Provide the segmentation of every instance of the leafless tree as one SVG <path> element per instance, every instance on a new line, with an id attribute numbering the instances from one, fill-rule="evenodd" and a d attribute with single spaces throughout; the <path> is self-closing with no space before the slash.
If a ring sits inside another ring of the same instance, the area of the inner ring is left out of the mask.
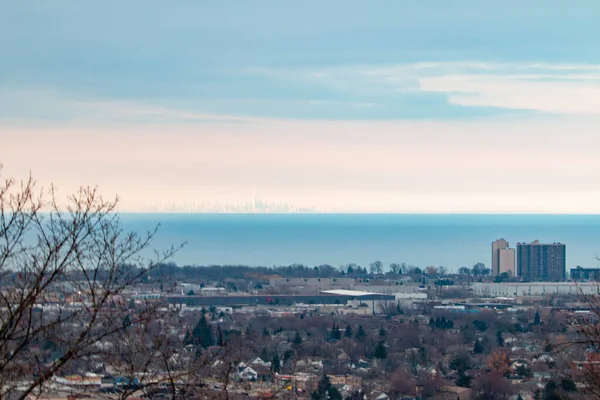
<path id="1" fill-rule="evenodd" d="M 501 375 L 495 372 L 486 372 L 476 379 L 473 384 L 473 389 L 475 392 L 478 399 L 491 399 L 506 400 L 515 393 L 515 386 Z"/>
<path id="2" fill-rule="evenodd" d="M 108 201 L 103 199 L 95 188 L 83 188 L 67 198 L 65 205 L 59 200 L 53 187 L 48 190 L 38 189 L 33 177 L 21 182 L 8 178 L 0 184 L 0 398 L 25 398 L 42 393 L 46 385 L 76 360 L 96 355 L 103 351 L 100 345 L 130 326 L 147 324 L 152 318 L 153 307 L 139 306 L 125 321 L 122 317 L 128 289 L 140 282 L 156 265 L 173 255 L 177 248 L 170 248 L 163 252 L 155 252 L 149 257 L 142 257 L 156 231 L 142 235 L 124 232 L 116 209 L 118 198 Z M 45 351 L 48 347 L 55 350 L 51 358 Z"/>
<path id="3" fill-rule="evenodd" d="M 595 294 L 586 294 L 580 289 L 580 300 L 586 305 L 590 312 L 586 314 L 580 314 L 577 320 L 573 321 L 567 332 L 548 340 L 547 346 L 551 348 L 556 362 L 563 371 L 563 376 L 572 378 L 583 385 L 582 391 L 587 398 L 600 399 L 600 288 Z"/>

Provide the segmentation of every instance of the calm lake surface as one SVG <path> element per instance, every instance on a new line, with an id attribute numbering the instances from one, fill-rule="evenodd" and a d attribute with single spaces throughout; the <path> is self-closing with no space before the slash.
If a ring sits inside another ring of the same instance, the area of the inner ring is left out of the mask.
<path id="1" fill-rule="evenodd" d="M 151 229 L 160 222 L 159 231 L 153 242 L 153 247 L 159 249 L 185 242 L 188 244 L 171 260 L 180 265 L 285 265 L 300 263 L 307 265 L 330 264 L 336 266 L 348 263 L 357 263 L 364 266 L 377 259 L 385 263 L 402 262 L 419 266 L 442 265 L 454 270 L 462 266 L 470 266 L 480 261 L 490 266 L 490 243 L 499 238 L 506 238 L 514 248 L 517 242 L 528 242 L 538 239 L 542 242 L 559 242 L 567 244 L 567 268 L 578 266 L 593 267 L 600 265 L 595 254 L 600 255 L 600 215 L 423 215 L 401 214 L 122 214 L 122 223 L 127 230 L 142 231 Z"/>

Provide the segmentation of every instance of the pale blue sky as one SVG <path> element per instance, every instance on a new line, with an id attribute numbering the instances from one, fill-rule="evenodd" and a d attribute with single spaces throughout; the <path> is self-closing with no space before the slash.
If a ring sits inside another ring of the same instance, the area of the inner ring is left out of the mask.
<path id="1" fill-rule="evenodd" d="M 18 175 L 31 168 L 66 188 L 91 180 L 123 195 L 126 210 L 148 207 L 144 193 L 170 183 L 171 196 L 155 199 L 156 204 L 174 201 L 244 201 L 254 192 L 269 201 L 285 201 L 307 207 L 362 211 L 581 211 L 576 201 L 600 175 L 597 157 L 586 150 L 600 143 L 596 133 L 600 111 L 600 1 L 564 1 L 439 1 L 204 1 L 0 1 L 0 140 L 10 144 L 0 151 L 0 162 Z M 123 164 L 124 154 L 136 153 L 141 135 L 153 138 L 141 166 L 124 166 L 132 175 L 123 177 L 105 165 Z M 103 156 L 82 158 L 92 166 L 70 169 L 73 157 L 99 138 L 111 137 Z M 52 156 L 41 152 L 33 161 L 19 156 L 31 141 L 57 147 Z M 150 174 L 142 167 L 159 156 L 171 160 Z M 557 190 L 569 198 L 540 207 Z M 480 160 L 474 170 L 462 164 L 469 156 Z M 494 186 L 485 177 L 505 168 Z M 537 183 L 532 186 L 518 182 L 524 173 Z M 600 212 L 600 208 L 591 202 L 586 212 Z M 236 165 L 222 165 L 237 153 Z M 515 154 L 517 142 L 524 149 L 530 153 Z M 555 171 L 558 158 L 568 166 Z M 152 180 L 162 173 L 169 183 Z M 185 152 L 197 145 L 196 157 Z M 500 144 L 494 152 L 486 144 Z M 499 205 L 498 196 L 510 199 Z M 178 134 L 180 146 L 170 138 Z M 374 161 L 387 157 L 387 164 Z"/>

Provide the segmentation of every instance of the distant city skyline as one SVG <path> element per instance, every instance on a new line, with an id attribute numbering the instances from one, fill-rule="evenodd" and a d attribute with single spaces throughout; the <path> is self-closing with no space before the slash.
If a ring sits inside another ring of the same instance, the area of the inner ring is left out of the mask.
<path id="1" fill-rule="evenodd" d="M 356 0 L 285 2 L 270 0 L 258 2 L 188 2 L 176 5 L 152 0 L 89 2 L 66 0 L 59 2 L 5 2 L 0 18 L 0 41 L 3 50 L 0 73 L 0 163 L 4 164 L 3 176 L 26 177 L 30 170 L 43 187 L 54 183 L 65 196 L 83 185 L 97 185 L 105 196 L 120 195 L 120 210 L 138 212 L 161 205 L 201 202 L 235 205 L 245 202 L 253 190 L 267 203 L 287 203 L 296 208 L 336 212 L 461 213 L 600 213 L 600 134 L 600 54 L 598 50 L 600 2 L 555 0 L 450 2 L 440 0 L 367 2 Z"/>
<path id="2" fill-rule="evenodd" d="M 175 200 L 170 203 L 155 203 L 139 210 L 139 212 L 166 212 L 189 213 L 288 213 L 311 212 L 317 212 L 318 210 L 311 208 L 299 208 L 284 202 L 269 202 L 258 199 L 254 199 L 247 201 L 235 204 L 215 202 L 198 201 L 200 202 Z"/>

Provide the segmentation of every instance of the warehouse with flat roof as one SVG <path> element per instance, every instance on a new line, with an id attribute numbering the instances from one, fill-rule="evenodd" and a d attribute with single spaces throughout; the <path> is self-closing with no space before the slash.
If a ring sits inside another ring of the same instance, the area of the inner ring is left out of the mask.
<path id="1" fill-rule="evenodd" d="M 354 300 L 360 300 L 365 302 L 372 301 L 395 301 L 395 295 L 360 291 L 346 290 L 326 290 L 314 295 L 303 295 L 269 294 L 251 295 L 253 294 L 219 295 L 213 296 L 209 295 L 197 296 L 175 295 L 167 296 L 167 302 L 170 304 L 179 304 L 189 306 L 229 306 L 274 305 L 315 304 L 345 304 L 349 301 Z"/>

